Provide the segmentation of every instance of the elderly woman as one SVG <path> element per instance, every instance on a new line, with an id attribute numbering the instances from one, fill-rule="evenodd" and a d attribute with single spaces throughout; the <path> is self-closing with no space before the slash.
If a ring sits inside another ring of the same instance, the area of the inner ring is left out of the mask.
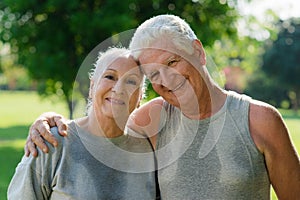
<path id="1" fill-rule="evenodd" d="M 155 187 L 154 156 L 151 145 L 147 139 L 122 134 L 129 115 L 139 104 L 141 97 L 144 78 L 135 61 L 131 58 L 129 50 L 118 48 L 112 48 L 100 54 L 90 78 L 89 105 L 87 111 L 87 116 L 68 122 L 68 137 L 60 137 L 56 126 L 50 130 L 59 142 L 58 148 L 50 148 L 49 154 L 41 154 L 36 158 L 24 156 L 18 165 L 8 189 L 8 199 L 155 199 L 156 193 Z"/>

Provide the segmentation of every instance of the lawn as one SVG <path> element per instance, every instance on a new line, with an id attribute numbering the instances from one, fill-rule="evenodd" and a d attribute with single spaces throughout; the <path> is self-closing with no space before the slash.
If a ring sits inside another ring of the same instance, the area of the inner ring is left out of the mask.
<path id="1" fill-rule="evenodd" d="M 43 100 L 34 92 L 16 92 L 0 91 L 0 109 L 1 113 L 0 128 L 0 193 L 0 200 L 6 199 L 6 193 L 8 184 L 11 178 L 14 173 L 16 165 L 20 160 L 23 154 L 23 148 L 28 131 L 29 126 L 42 112 L 49 111 L 55 111 L 63 114 L 68 116 L 68 112 L 66 107 L 63 102 L 53 103 L 48 99 Z"/>
<path id="2" fill-rule="evenodd" d="M 48 99 L 41 100 L 37 94 L 33 92 L 14 92 L 0 91 L 0 109 L 1 113 L 0 128 L 0 194 L 0 200 L 6 200 L 6 195 L 7 187 L 14 172 L 16 166 L 23 154 L 23 148 L 28 131 L 29 126 L 42 112 L 49 111 L 56 111 L 68 117 L 68 112 L 64 102 L 53 103 Z M 292 112 L 288 110 L 280 110 L 290 130 L 292 139 L 296 147 L 298 152 L 300 152 L 300 114 L 296 115 Z M 275 198 L 273 193 L 273 200 Z"/>

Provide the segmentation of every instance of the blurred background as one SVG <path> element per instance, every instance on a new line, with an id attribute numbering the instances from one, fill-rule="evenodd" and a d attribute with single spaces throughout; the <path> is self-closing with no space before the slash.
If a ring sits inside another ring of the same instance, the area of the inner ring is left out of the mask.
<path id="1" fill-rule="evenodd" d="M 0 0 L 0 159 L 0 200 L 5 199 L 7 188 L 16 166 L 23 154 L 23 148 L 29 125 L 44 111 L 54 111 L 71 118 L 78 115 L 82 115 L 82 110 L 76 111 L 76 107 L 84 107 L 86 94 L 88 89 L 88 82 L 78 77 L 78 71 L 83 70 L 81 74 L 87 78 L 87 72 L 95 58 L 85 58 L 102 42 L 108 40 L 111 45 L 127 45 L 117 35 L 122 32 L 134 29 L 145 20 L 155 15 L 168 13 L 177 15 L 183 18 L 190 24 L 205 47 L 207 54 L 212 61 L 211 73 L 215 79 L 222 87 L 252 96 L 252 97 L 269 103 L 278 108 L 285 120 L 291 133 L 294 143 L 299 153 L 300 147 L 300 116 L 299 112 L 300 96 L 300 2 L 295 0 L 185 0 L 148 0 L 112 0 L 108 1 L 98 0 L 47 0 L 43 1 L 33 0 Z M 146 101 L 156 96 L 149 84 Z M 276 199 L 273 191 L 272 198 Z"/>

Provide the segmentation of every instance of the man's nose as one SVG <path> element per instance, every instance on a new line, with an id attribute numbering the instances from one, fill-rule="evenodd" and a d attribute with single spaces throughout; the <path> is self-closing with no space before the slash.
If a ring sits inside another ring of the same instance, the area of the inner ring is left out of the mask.
<path id="1" fill-rule="evenodd" d="M 166 68 L 162 70 L 161 69 L 159 80 L 161 85 L 169 89 L 169 90 L 173 90 L 177 88 L 185 79 L 180 73 L 175 70 L 171 68 Z"/>

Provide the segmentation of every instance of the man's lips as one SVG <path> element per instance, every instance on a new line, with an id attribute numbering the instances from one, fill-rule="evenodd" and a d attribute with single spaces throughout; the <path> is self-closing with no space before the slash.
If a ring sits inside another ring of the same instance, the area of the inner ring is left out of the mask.
<path id="1" fill-rule="evenodd" d="M 114 98 L 109 97 L 105 99 L 111 103 L 111 104 L 124 105 L 125 105 L 125 102 L 122 100 Z"/>

